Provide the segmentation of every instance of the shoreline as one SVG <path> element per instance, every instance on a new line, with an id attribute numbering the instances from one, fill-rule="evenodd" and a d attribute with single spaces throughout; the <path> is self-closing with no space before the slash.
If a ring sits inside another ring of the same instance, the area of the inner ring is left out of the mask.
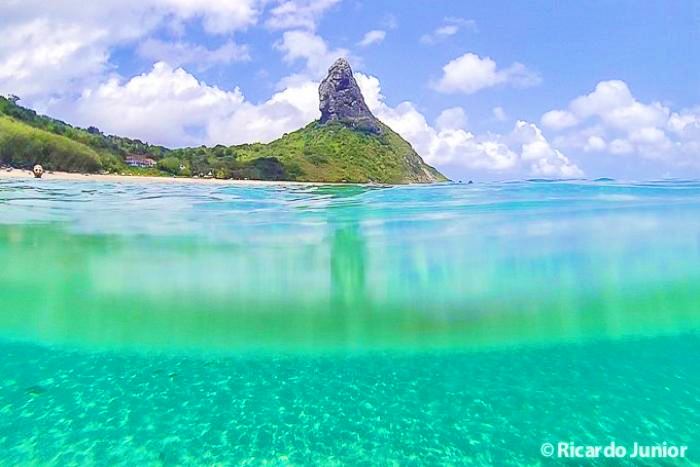
<path id="1" fill-rule="evenodd" d="M 138 182 L 175 183 L 206 184 L 252 186 L 273 186 L 288 185 L 311 186 L 338 185 L 336 186 L 368 185 L 372 184 L 332 182 L 310 182 L 288 181 L 256 180 L 246 180 L 206 178 L 177 177 L 136 175 L 96 174 L 84 174 L 57 171 L 53 172 L 45 172 L 39 181 L 55 180 L 64 181 L 92 181 L 115 182 Z M 0 180 L 9 179 L 15 180 L 30 179 L 35 180 L 34 174 L 29 170 L 13 168 L 10 172 L 6 167 L 0 169 Z"/>

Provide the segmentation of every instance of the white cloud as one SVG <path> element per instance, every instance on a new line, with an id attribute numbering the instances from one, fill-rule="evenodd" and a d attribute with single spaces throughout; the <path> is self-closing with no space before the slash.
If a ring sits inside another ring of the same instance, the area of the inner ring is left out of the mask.
<path id="1" fill-rule="evenodd" d="M 467 127 L 467 118 L 463 108 L 459 107 L 452 107 L 442 111 L 436 120 L 436 127 L 439 129 L 457 129 Z"/>
<path id="2" fill-rule="evenodd" d="M 420 43 L 431 45 L 438 43 L 458 33 L 460 30 L 465 29 L 473 31 L 477 30 L 476 21 L 464 19 L 462 18 L 448 17 L 444 19 L 443 24 L 430 33 L 422 35 L 420 39 Z"/>
<path id="3" fill-rule="evenodd" d="M 547 141 L 542 132 L 535 124 L 523 121 L 518 121 L 510 137 L 515 143 L 520 145 L 521 151 L 521 160 L 530 167 L 530 173 L 534 175 L 548 177 L 559 177 L 570 178 L 583 176 L 583 172 L 565 156 L 562 152 L 555 148 Z"/>
<path id="4" fill-rule="evenodd" d="M 323 38 L 311 32 L 302 30 L 285 31 L 281 40 L 275 44 L 275 48 L 282 52 L 284 61 L 291 65 L 300 61 L 304 63 L 304 68 L 302 72 L 284 78 L 280 83 L 280 89 L 291 84 L 320 79 L 326 74 L 328 69 L 337 58 L 342 57 L 350 58 L 349 50 L 343 49 L 331 49 Z M 357 64 L 359 60 L 352 60 Z"/>
<path id="5" fill-rule="evenodd" d="M 647 105 L 638 102 L 632 95 L 625 81 L 613 80 L 598 83 L 594 91 L 589 94 L 574 99 L 570 104 L 571 111 L 581 119 L 597 116 L 607 125 L 622 130 L 632 130 L 636 128 L 663 125 L 669 116 L 669 110 L 657 102 Z"/>
<path id="6" fill-rule="evenodd" d="M 239 89 L 227 91 L 200 81 L 184 70 L 162 62 L 156 64 L 151 71 L 124 82 L 114 77 L 96 88 L 85 91 L 77 102 L 63 111 L 70 114 L 72 120 L 84 126 L 95 125 L 107 132 L 134 137 L 153 143 L 174 146 L 209 144 L 234 144 L 259 141 L 268 141 L 280 136 L 284 133 L 298 128 L 318 117 L 317 85 L 311 82 L 289 88 L 272 96 L 269 100 L 257 105 L 247 101 Z"/>
<path id="7" fill-rule="evenodd" d="M 109 31 L 115 40 L 142 37 L 165 20 L 200 20 L 208 33 L 222 34 L 244 29 L 255 24 L 260 13 L 262 0 L 104 0 L 97 2 L 88 2 L 77 0 L 55 0 L 48 2 L 41 0 L 5 1 L 0 4 L 0 16 L 2 23 L 18 25 L 40 19 L 44 19 L 52 24 L 81 26 L 87 29 L 100 29 Z"/>
<path id="8" fill-rule="evenodd" d="M 541 120 L 542 125 L 548 128 L 557 129 L 567 128 L 577 124 L 578 120 L 574 114 L 568 111 L 558 110 L 547 111 L 542 117 Z"/>
<path id="9" fill-rule="evenodd" d="M 148 73 L 137 76 L 123 83 L 117 78 L 113 78 L 94 89 L 86 90 L 75 104 L 74 119 L 84 126 L 95 125 L 108 132 L 135 137 L 159 144 L 182 145 L 202 143 L 198 128 L 206 127 L 209 121 L 224 118 L 244 103 L 244 98 L 240 90 L 227 91 L 207 85 L 180 68 L 174 69 L 166 63 L 160 62 Z"/>
<path id="10" fill-rule="evenodd" d="M 462 128 L 466 125 L 464 111 L 460 108 L 452 108 L 444 110 L 436 120 L 436 127 L 431 127 L 423 114 L 418 111 L 412 103 L 404 102 L 395 107 L 388 106 L 382 94 L 379 80 L 375 77 L 356 72 L 356 78 L 368 105 L 375 115 L 408 140 L 428 163 L 440 166 L 453 165 L 472 170 L 479 170 L 510 174 L 524 173 L 536 176 L 553 177 L 577 177 L 582 175 L 582 171 L 571 161 L 547 141 L 538 127 L 531 123 L 519 121 L 508 135 L 476 135 Z"/>
<path id="11" fill-rule="evenodd" d="M 541 80 L 538 74 L 528 69 L 520 63 L 515 63 L 504 69 L 498 69 L 495 61 L 488 57 L 483 58 L 473 53 L 467 53 L 451 61 L 442 68 L 443 74 L 439 81 L 433 86 L 436 90 L 447 93 L 458 93 L 471 94 L 483 89 L 495 86 L 508 84 L 517 87 L 527 87 L 539 84 Z"/>
<path id="12" fill-rule="evenodd" d="M 669 156 L 674 149 L 674 145 L 663 130 L 653 127 L 643 127 L 631 130 L 628 134 L 628 141 L 635 145 L 638 151 L 642 154 L 652 158 L 664 158 Z"/>
<path id="13" fill-rule="evenodd" d="M 450 24 L 440 27 L 435 30 L 435 35 L 444 37 L 446 36 L 450 36 L 455 34 L 459 31 L 459 27 L 455 25 L 451 24 Z"/>
<path id="14" fill-rule="evenodd" d="M 222 34 L 254 25 L 260 12 L 260 2 L 255 0 L 152 0 L 154 6 L 163 8 L 167 11 L 172 11 L 176 15 L 184 19 L 201 18 L 205 30 L 211 33 Z M 141 1 L 135 3 L 140 4 L 149 3 Z"/>
<path id="15" fill-rule="evenodd" d="M 358 44 L 363 47 L 366 47 L 370 45 L 381 43 L 385 39 L 386 35 L 386 31 L 380 30 L 373 30 L 366 32 L 362 39 Z"/>
<path id="16" fill-rule="evenodd" d="M 637 155 L 645 158 L 662 160 L 673 165 L 685 166 L 689 165 L 700 166 L 700 158 L 697 154 L 700 147 L 700 113 L 697 109 L 686 109 L 676 113 L 660 102 L 644 103 L 636 99 L 625 82 L 620 80 L 600 81 L 593 91 L 572 100 L 566 109 L 549 111 L 542 116 L 542 125 L 563 133 L 555 139 L 565 148 L 590 152 L 608 152 L 614 155 Z M 593 126 L 581 127 L 592 122 Z"/>
<path id="17" fill-rule="evenodd" d="M 239 144 L 259 141 L 268 142 L 279 137 L 284 133 L 296 130 L 320 117 L 320 112 L 318 108 L 318 84 L 310 81 L 291 86 L 275 94 L 268 100 L 258 105 L 247 103 L 225 118 L 210 121 L 207 130 L 207 143 L 212 144 Z"/>
<path id="18" fill-rule="evenodd" d="M 3 32 L 3 38 L 0 42 L 0 92 L 19 94 L 27 103 L 44 104 L 54 96 L 78 92 L 83 88 L 101 82 L 112 68 L 109 60 L 112 48 L 150 36 L 159 26 L 198 20 L 206 32 L 212 34 L 233 33 L 256 23 L 260 10 L 260 0 L 103 0 L 95 3 L 75 0 L 24 0 L 0 2 L 0 28 Z"/>
<path id="19" fill-rule="evenodd" d="M 101 29 L 85 30 L 78 26 L 67 24 L 58 27 L 45 19 L 37 19 L 32 21 L 9 26 L 3 28 L 3 38 L 0 42 L 0 92 L 17 94 L 24 98 L 47 93 L 59 91 L 67 86 L 81 86 L 93 76 L 100 74 L 107 68 L 108 54 L 103 44 L 110 32 Z"/>
<path id="20" fill-rule="evenodd" d="M 700 140 L 700 107 L 693 109 L 687 109 L 680 112 L 671 114 L 667 123 L 668 130 L 679 137 L 686 139 L 694 138 Z"/>
<path id="21" fill-rule="evenodd" d="M 498 121 L 502 122 L 507 120 L 508 118 L 507 114 L 503 108 L 499 106 L 492 108 L 492 113 L 495 119 Z"/>
<path id="22" fill-rule="evenodd" d="M 596 135 L 593 135 L 588 137 L 584 146 L 584 151 L 589 152 L 602 152 L 607 148 L 607 144 L 605 140 L 601 137 Z"/>
<path id="23" fill-rule="evenodd" d="M 313 31 L 316 27 L 319 20 L 326 11 L 338 3 L 341 0 L 279 0 L 277 5 L 270 11 L 270 15 L 266 22 L 267 26 L 272 29 L 305 29 Z"/>
<path id="24" fill-rule="evenodd" d="M 611 153 L 616 155 L 623 154 L 628 154 L 633 152 L 634 148 L 632 144 L 628 141 L 620 138 L 612 140 L 608 147 Z"/>
<path id="25" fill-rule="evenodd" d="M 246 45 L 240 45 L 230 40 L 219 47 L 214 49 L 209 49 L 200 45 L 180 41 L 174 42 L 168 42 L 155 39 L 148 39 L 139 45 L 137 52 L 142 57 L 156 62 L 163 61 L 175 66 L 192 64 L 201 70 L 212 66 L 250 60 L 249 50 Z"/>

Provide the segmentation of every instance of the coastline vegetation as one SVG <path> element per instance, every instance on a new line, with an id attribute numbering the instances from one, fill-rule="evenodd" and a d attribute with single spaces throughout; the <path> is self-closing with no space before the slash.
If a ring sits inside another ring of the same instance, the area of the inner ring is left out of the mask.
<path id="1" fill-rule="evenodd" d="M 62 170 L 72 172 L 94 172 L 102 169 L 103 164 L 97 152 L 90 147 L 66 137 L 55 134 L 24 124 L 6 116 L 0 115 L 0 163 L 15 167 L 29 168 L 35 164 L 40 164 L 47 170 Z"/>
<path id="2" fill-rule="evenodd" d="M 388 127 L 382 124 L 383 133 L 379 135 L 347 127 L 339 123 L 322 124 L 317 121 L 267 144 L 257 143 L 232 146 L 194 147 L 171 149 L 138 140 L 105 134 L 95 127 L 78 128 L 18 105 L 18 97 L 0 97 L 0 163 L 19 168 L 30 168 L 35 164 L 41 164 L 48 170 L 87 173 L 109 173 L 127 175 L 144 175 L 230 179 L 351 182 L 404 183 L 411 180 L 406 175 L 416 170 L 406 155 L 415 154 L 413 147 Z M 150 168 L 131 167 L 126 164 L 126 158 L 133 155 L 153 159 L 157 166 Z M 445 179 L 436 170 L 429 168 L 440 179 Z"/>

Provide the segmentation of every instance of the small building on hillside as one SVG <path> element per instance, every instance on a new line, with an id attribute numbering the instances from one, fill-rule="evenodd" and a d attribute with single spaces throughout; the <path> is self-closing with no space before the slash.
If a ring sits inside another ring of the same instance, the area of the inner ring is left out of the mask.
<path id="1" fill-rule="evenodd" d="M 131 167 L 147 168 L 151 168 L 157 165 L 156 161 L 144 155 L 137 155 L 131 154 L 126 156 L 125 161 L 126 164 Z"/>

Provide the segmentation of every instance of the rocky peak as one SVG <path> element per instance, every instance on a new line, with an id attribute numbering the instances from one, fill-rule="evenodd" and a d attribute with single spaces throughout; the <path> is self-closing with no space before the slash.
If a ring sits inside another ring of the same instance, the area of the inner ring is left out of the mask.
<path id="1" fill-rule="evenodd" d="M 352 70 L 347 60 L 340 57 L 328 70 L 328 74 L 319 87 L 321 123 L 334 122 L 340 122 L 356 129 L 381 134 L 382 130 L 379 122 L 369 109 L 365 102 L 359 87 L 353 76 Z"/>

